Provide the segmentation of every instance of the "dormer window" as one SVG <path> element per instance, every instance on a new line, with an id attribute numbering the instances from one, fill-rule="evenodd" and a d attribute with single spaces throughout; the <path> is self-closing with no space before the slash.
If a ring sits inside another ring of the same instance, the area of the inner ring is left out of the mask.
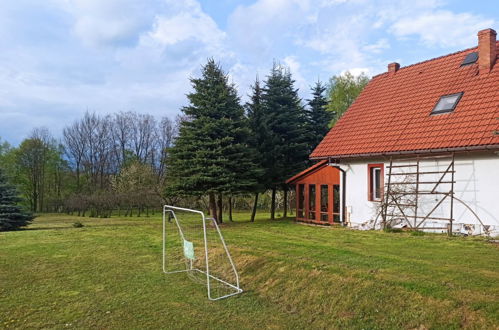
<path id="1" fill-rule="evenodd" d="M 441 97 L 432 111 L 431 114 L 439 114 L 443 113 L 454 112 L 453 111 L 457 105 L 463 94 L 463 92 L 447 95 Z"/>

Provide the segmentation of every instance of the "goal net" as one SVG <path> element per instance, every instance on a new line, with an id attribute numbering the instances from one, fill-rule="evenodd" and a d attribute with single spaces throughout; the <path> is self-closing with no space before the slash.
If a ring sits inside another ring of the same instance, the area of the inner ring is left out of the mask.
<path id="1" fill-rule="evenodd" d="M 218 300 L 241 293 L 238 274 L 219 227 L 215 220 L 206 216 L 201 211 L 166 205 L 163 208 L 163 270 L 165 274 L 185 273 L 192 281 L 206 286 L 208 299 L 213 300 Z"/>

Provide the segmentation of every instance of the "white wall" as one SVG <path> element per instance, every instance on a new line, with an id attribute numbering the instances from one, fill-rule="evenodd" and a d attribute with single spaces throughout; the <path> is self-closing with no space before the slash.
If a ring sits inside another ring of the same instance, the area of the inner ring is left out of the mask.
<path id="1" fill-rule="evenodd" d="M 480 218 L 485 225 L 490 225 L 494 235 L 499 235 L 499 154 L 493 152 L 481 153 L 455 154 L 455 184 L 454 189 L 455 197 L 465 202 Z M 385 185 L 388 181 L 387 175 L 389 162 L 385 159 L 373 159 L 357 161 L 343 161 L 341 165 L 342 169 L 346 170 L 346 197 L 347 215 L 354 227 L 372 220 L 376 217 L 379 203 L 368 201 L 368 164 L 385 163 Z M 473 234 L 481 234 L 483 230 L 475 216 L 459 201 L 454 200 L 454 230 L 462 230 L 462 224 L 472 224 Z M 420 162 L 420 169 L 430 171 L 445 170 L 449 163 L 448 159 L 436 159 L 426 159 Z M 443 196 L 430 196 L 423 197 L 418 200 L 419 206 L 418 214 L 426 215 L 437 203 L 437 199 Z M 450 205 L 450 199 L 446 199 L 432 214 L 431 217 L 449 217 Z M 448 222 L 434 221 L 427 221 L 425 226 L 443 227 Z M 434 181 L 439 179 L 440 174 L 421 176 L 420 180 Z M 450 190 L 450 184 L 438 186 L 441 191 Z M 431 190 L 432 185 L 420 185 L 420 189 Z M 450 174 L 443 179 L 450 182 Z"/>

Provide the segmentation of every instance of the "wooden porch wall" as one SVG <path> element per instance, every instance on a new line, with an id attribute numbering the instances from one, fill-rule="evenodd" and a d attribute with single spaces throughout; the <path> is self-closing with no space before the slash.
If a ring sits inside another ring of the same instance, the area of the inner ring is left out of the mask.
<path id="1" fill-rule="evenodd" d="M 333 167 L 326 165 L 308 174 L 307 174 L 295 181 L 296 196 L 297 196 L 296 200 L 297 220 L 307 222 L 321 224 L 333 224 L 333 210 L 334 196 L 333 185 L 340 185 L 340 171 Z M 328 185 L 328 222 L 324 222 L 320 220 L 321 216 L 321 185 Z M 315 220 L 308 219 L 309 209 L 309 186 L 314 184 L 316 185 L 315 198 Z M 304 184 L 304 204 L 303 213 L 304 217 L 298 217 L 299 203 L 299 185 Z M 341 193 L 341 185 L 340 187 L 340 195 Z"/>

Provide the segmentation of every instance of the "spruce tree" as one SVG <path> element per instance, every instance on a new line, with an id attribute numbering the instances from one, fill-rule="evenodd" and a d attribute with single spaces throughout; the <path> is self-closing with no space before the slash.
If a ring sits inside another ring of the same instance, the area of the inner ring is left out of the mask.
<path id="1" fill-rule="evenodd" d="M 275 64 L 265 82 L 262 97 L 263 110 L 267 129 L 267 137 L 263 145 L 265 155 L 263 163 L 269 179 L 269 184 L 272 191 L 271 210 L 271 219 L 275 219 L 275 209 L 276 192 L 279 187 L 284 190 L 284 216 L 286 216 L 287 206 L 287 187 L 284 182 L 288 178 L 305 168 L 307 163 L 309 149 L 307 126 L 307 117 L 298 95 L 298 91 L 294 86 L 294 81 L 289 70 Z"/>
<path id="2" fill-rule="evenodd" d="M 211 58 L 202 69 L 201 78 L 191 78 L 193 92 L 187 95 L 190 104 L 182 109 L 186 119 L 181 122 L 175 145 L 172 149 L 169 167 L 169 171 L 175 193 L 183 195 L 209 195 L 210 212 L 212 216 L 220 220 L 221 211 L 217 217 L 216 194 L 220 198 L 222 193 L 233 194 L 252 191 L 257 183 L 256 179 L 259 172 L 254 160 L 254 154 L 251 149 L 248 142 L 250 131 L 235 86 L 228 82 L 228 78 L 220 66 Z"/>
<path id="3" fill-rule="evenodd" d="M 265 142 L 268 136 L 268 130 L 266 125 L 262 99 L 262 87 L 260 86 L 260 82 L 257 77 L 253 86 L 251 86 L 251 90 L 250 101 L 245 104 L 250 129 L 251 131 L 250 143 L 256 152 L 255 160 L 260 168 L 264 169 L 264 159 L 266 156 Z M 254 223 L 258 203 L 259 193 L 260 193 L 270 188 L 269 179 L 267 171 L 263 170 L 257 180 L 259 184 L 255 187 L 254 195 L 255 195 L 250 221 Z"/>
<path id="4" fill-rule="evenodd" d="M 21 200 L 18 196 L 17 191 L 14 186 L 9 183 L 1 168 L 0 169 L 0 231 L 5 231 L 14 230 L 27 225 L 31 222 L 34 217 L 29 213 L 25 212 L 18 204 Z"/>
<path id="5" fill-rule="evenodd" d="M 310 126 L 310 143 L 311 151 L 317 146 L 328 132 L 329 130 L 329 124 L 332 118 L 332 114 L 327 111 L 327 105 L 328 103 L 324 93 L 326 90 L 326 86 L 319 81 L 312 88 L 312 99 L 308 100 L 309 109 L 308 113 Z"/>

